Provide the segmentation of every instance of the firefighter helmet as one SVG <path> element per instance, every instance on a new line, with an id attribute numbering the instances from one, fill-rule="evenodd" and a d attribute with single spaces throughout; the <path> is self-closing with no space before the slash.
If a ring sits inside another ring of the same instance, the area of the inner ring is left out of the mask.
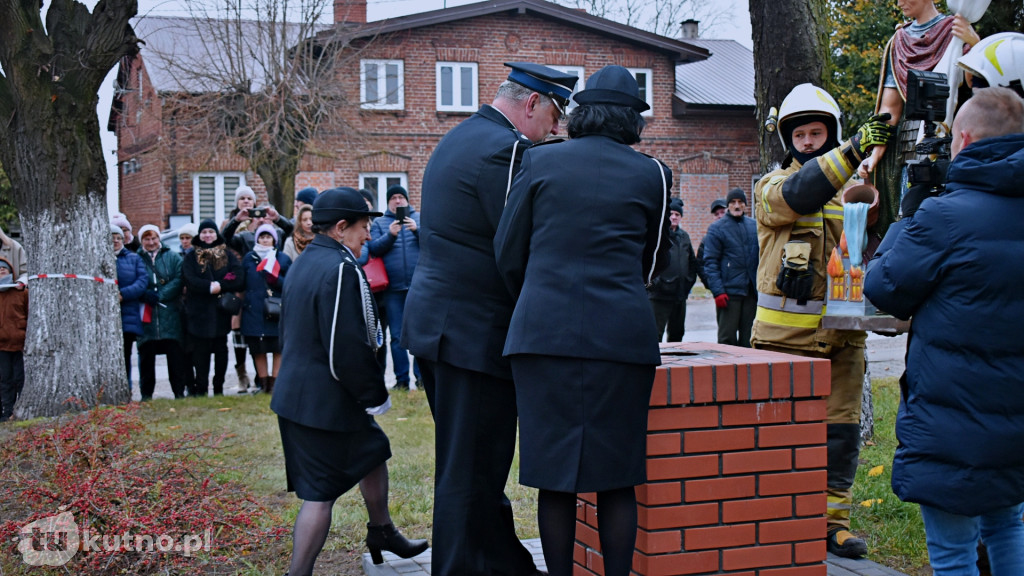
<path id="1" fill-rule="evenodd" d="M 834 127 L 829 120 L 825 122 L 830 134 L 830 141 L 837 144 L 842 133 L 840 117 L 841 113 L 838 105 L 831 95 L 822 89 L 809 83 L 804 83 L 793 88 L 783 101 L 779 110 L 778 134 L 783 145 L 787 150 L 791 148 L 793 143 L 789 140 L 794 128 L 806 123 L 816 121 L 812 116 L 828 116 L 834 119 Z M 805 122 L 792 122 L 803 117 L 808 117 Z M 821 117 L 822 121 L 828 120 Z"/>
<path id="2" fill-rule="evenodd" d="M 973 47 L 969 53 L 958 59 L 957 64 L 975 77 L 980 77 L 989 86 L 1009 87 L 1024 97 L 1024 87 L 1021 82 L 1024 78 L 1024 34 L 1013 32 L 1003 32 L 986 37 Z"/>

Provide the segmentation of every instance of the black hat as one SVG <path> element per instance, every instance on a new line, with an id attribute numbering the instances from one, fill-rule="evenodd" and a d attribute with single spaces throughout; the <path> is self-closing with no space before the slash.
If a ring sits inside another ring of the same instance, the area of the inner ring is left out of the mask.
<path id="1" fill-rule="evenodd" d="M 710 213 L 714 214 L 717 209 L 727 209 L 728 205 L 725 199 L 719 198 L 714 200 L 711 204 L 710 209 Z"/>
<path id="2" fill-rule="evenodd" d="M 370 206 L 376 207 L 377 202 L 376 195 L 374 192 L 364 188 L 363 188 L 358 190 L 358 191 L 363 197 L 365 201 L 369 203 Z"/>
<path id="3" fill-rule="evenodd" d="M 639 86 L 634 76 L 623 66 L 611 65 L 600 69 L 587 80 L 585 89 L 577 93 L 574 98 L 578 104 L 608 104 L 626 106 L 630 107 L 639 112 L 647 111 L 651 107 L 643 100 L 639 98 Z"/>
<path id="4" fill-rule="evenodd" d="M 509 80 L 551 98 L 562 108 L 568 106 L 572 92 L 578 79 L 575 75 L 562 72 L 542 65 L 525 62 L 507 62 L 503 64 L 512 69 L 507 78 Z"/>
<path id="5" fill-rule="evenodd" d="M 393 185 L 387 189 L 386 196 L 386 200 L 390 201 L 391 197 L 397 194 L 399 194 L 405 197 L 406 201 L 408 201 L 409 197 L 406 189 L 399 185 Z"/>
<path id="6" fill-rule="evenodd" d="M 680 213 L 682 216 L 684 204 L 682 200 L 678 198 L 674 198 L 669 202 L 669 207 L 670 211 L 674 211 Z"/>
<path id="7" fill-rule="evenodd" d="M 314 224 L 332 224 L 344 219 L 381 216 L 382 212 L 370 212 L 362 195 L 356 190 L 350 187 L 339 187 L 322 191 L 313 203 L 312 220 Z"/>
<path id="8" fill-rule="evenodd" d="M 301 190 L 296 194 L 295 199 L 305 204 L 313 204 L 318 194 L 317 188 L 312 187 L 306 187 Z"/>
<path id="9" fill-rule="evenodd" d="M 747 198 L 745 194 L 742 189 L 738 188 L 734 188 L 728 192 L 726 199 L 726 203 L 728 204 L 735 200 L 741 200 L 745 205 L 747 202 Z"/>

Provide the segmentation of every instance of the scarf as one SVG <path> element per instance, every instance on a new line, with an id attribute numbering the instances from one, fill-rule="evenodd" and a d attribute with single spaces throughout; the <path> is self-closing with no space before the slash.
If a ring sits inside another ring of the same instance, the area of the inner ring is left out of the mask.
<path id="1" fill-rule="evenodd" d="M 311 241 L 315 238 L 315 234 L 305 235 L 305 232 L 301 230 L 301 227 L 296 227 L 292 236 L 296 253 L 302 253 Z"/>
<path id="2" fill-rule="evenodd" d="M 221 242 L 211 247 L 196 247 L 195 252 L 198 263 L 204 272 L 211 269 L 216 270 L 226 267 L 228 263 L 228 258 L 225 245 Z"/>
<path id="3" fill-rule="evenodd" d="M 909 69 L 931 71 L 943 56 L 949 44 L 953 38 L 952 29 L 954 18 L 950 17 L 944 17 L 935 24 L 920 38 L 915 38 L 906 32 L 905 27 L 898 29 L 892 40 L 891 57 L 893 73 L 902 96 L 906 99 L 908 75 Z"/>

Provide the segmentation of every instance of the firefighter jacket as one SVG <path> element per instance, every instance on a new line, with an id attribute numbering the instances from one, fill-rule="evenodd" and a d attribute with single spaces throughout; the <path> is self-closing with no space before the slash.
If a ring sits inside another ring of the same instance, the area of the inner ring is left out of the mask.
<path id="1" fill-rule="evenodd" d="M 862 331 L 832 330 L 820 328 L 827 288 L 826 264 L 843 231 L 843 210 L 838 193 L 853 174 L 859 161 L 852 153 L 848 142 L 816 158 L 804 165 L 789 157 L 789 163 L 761 178 L 755 186 L 754 199 L 758 232 L 759 256 L 757 279 L 758 305 L 752 333 L 752 343 L 780 346 L 803 350 L 824 351 L 827 346 L 865 346 L 866 333 Z M 786 243 L 792 240 L 805 241 L 810 245 L 809 261 L 813 271 L 813 286 L 810 299 L 803 305 L 785 297 L 776 286 Z"/>

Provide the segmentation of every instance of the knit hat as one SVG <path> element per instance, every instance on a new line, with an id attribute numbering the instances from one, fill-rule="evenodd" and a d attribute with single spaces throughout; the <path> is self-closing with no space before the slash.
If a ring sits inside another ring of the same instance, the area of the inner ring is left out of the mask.
<path id="1" fill-rule="evenodd" d="M 719 209 L 727 209 L 728 205 L 725 199 L 719 198 L 714 200 L 711 204 L 710 209 L 710 213 L 713 214 Z"/>
<path id="2" fill-rule="evenodd" d="M 395 185 L 388 188 L 386 195 L 386 199 L 389 203 L 393 195 L 400 194 L 405 197 L 406 201 L 408 201 L 409 197 L 406 189 L 399 185 Z"/>
<path id="3" fill-rule="evenodd" d="M 121 228 L 126 228 L 130 231 L 132 227 L 129 221 L 126 216 L 122 213 L 116 213 L 111 219 L 111 223 Z"/>
<path id="4" fill-rule="evenodd" d="M 260 235 L 266 233 L 271 235 L 274 239 L 275 245 L 278 241 L 278 233 L 274 226 L 270 224 L 261 224 L 257 229 L 255 233 L 255 238 L 258 242 Z"/>
<path id="5" fill-rule="evenodd" d="M 194 223 L 189 223 L 180 227 L 178 231 L 178 236 L 186 235 L 192 237 L 198 236 L 198 226 Z"/>
<path id="6" fill-rule="evenodd" d="M 670 211 L 678 212 L 681 216 L 683 213 L 683 207 L 684 205 L 682 200 L 678 198 L 673 198 L 669 204 Z"/>
<path id="7" fill-rule="evenodd" d="M 735 200 L 739 200 L 746 204 L 748 199 L 742 189 L 738 188 L 733 188 L 735 189 L 730 190 L 726 198 L 726 203 L 728 204 Z"/>
<path id="8" fill-rule="evenodd" d="M 304 204 L 313 204 L 318 194 L 318 189 L 311 187 L 306 187 L 296 193 L 295 199 L 300 202 Z"/>
<path id="9" fill-rule="evenodd" d="M 138 236 L 140 240 L 149 232 L 155 233 L 159 240 L 160 234 L 160 230 L 156 226 L 151 224 L 148 224 L 143 226 L 139 229 Z"/>
<path id="10" fill-rule="evenodd" d="M 115 234 L 123 237 L 123 230 L 117 225 L 111 222 L 110 227 L 110 232 L 113 236 Z"/>
<path id="11" fill-rule="evenodd" d="M 357 190 L 369 204 L 371 206 L 375 208 L 377 203 L 376 197 L 376 193 L 364 188 Z"/>
<path id="12" fill-rule="evenodd" d="M 204 219 L 198 226 L 196 234 L 193 238 L 192 243 L 195 246 L 202 248 L 206 248 L 216 246 L 223 243 L 224 241 L 216 224 L 212 219 Z M 217 238 L 213 242 L 207 243 L 201 241 L 200 236 L 201 232 L 206 229 L 212 229 L 217 234 Z"/>
<path id="13" fill-rule="evenodd" d="M 256 197 L 252 188 L 248 186 L 243 185 L 236 188 L 235 193 L 235 204 L 237 205 L 239 199 L 243 196 L 248 196 L 252 198 L 255 204 Z"/>

